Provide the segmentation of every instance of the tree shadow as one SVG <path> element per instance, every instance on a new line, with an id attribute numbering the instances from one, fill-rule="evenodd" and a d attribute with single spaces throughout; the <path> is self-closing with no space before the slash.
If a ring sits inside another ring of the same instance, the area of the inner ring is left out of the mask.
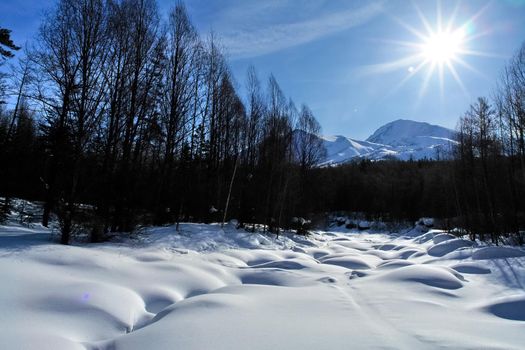
<path id="1" fill-rule="evenodd" d="M 54 243 L 54 235 L 50 232 L 44 229 L 37 229 L 20 226 L 0 226 L 0 253 L 11 253 L 28 249 L 38 246 L 46 245 Z"/>

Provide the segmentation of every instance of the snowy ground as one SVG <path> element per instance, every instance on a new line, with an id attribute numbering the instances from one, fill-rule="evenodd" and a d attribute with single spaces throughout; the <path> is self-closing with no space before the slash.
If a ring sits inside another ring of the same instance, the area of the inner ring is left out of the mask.
<path id="1" fill-rule="evenodd" d="M 276 239 L 226 228 L 224 233 L 217 225 L 183 224 L 179 235 L 173 227 L 151 229 L 141 239 L 94 245 L 62 246 L 50 242 L 50 233 L 42 228 L 31 229 L 13 225 L 0 227 L 0 349 L 104 349 L 302 349 L 523 349 L 525 342 L 525 250 L 508 247 L 481 247 L 436 231 L 423 234 L 416 231 L 407 236 L 381 234 L 320 232 L 309 238 L 288 236 Z"/>

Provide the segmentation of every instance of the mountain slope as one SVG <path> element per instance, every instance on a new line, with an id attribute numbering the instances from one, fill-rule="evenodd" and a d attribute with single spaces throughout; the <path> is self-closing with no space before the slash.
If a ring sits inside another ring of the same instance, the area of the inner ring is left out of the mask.
<path id="1" fill-rule="evenodd" d="M 376 130 L 366 141 L 393 146 L 418 146 L 424 144 L 434 144 L 436 139 L 446 139 L 451 140 L 454 136 L 454 132 L 451 130 L 440 126 L 434 125 L 424 122 L 419 122 L 408 120 L 399 119 L 383 126 Z"/>
<path id="2" fill-rule="evenodd" d="M 433 159 L 442 158 L 451 145 L 456 144 L 454 131 L 443 127 L 427 123 L 401 119 L 389 123 L 379 128 L 369 137 L 364 141 L 347 138 L 343 136 L 322 137 L 323 144 L 326 150 L 326 157 L 320 164 L 321 166 L 341 164 L 356 159 L 364 158 L 374 160 L 394 159 L 406 160 Z"/>

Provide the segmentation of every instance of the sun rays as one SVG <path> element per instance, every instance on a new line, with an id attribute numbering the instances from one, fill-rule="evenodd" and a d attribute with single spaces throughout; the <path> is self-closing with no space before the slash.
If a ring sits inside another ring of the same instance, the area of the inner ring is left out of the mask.
<path id="1" fill-rule="evenodd" d="M 456 59 L 457 56 L 461 53 L 464 39 L 466 35 L 466 32 L 462 27 L 452 32 L 444 31 L 434 33 L 426 39 L 422 46 L 421 51 L 426 60 L 438 65 L 447 64 Z"/>
<path id="2" fill-rule="evenodd" d="M 421 77 L 422 82 L 418 95 L 420 99 L 424 96 L 433 78 L 438 78 L 440 94 L 443 98 L 445 86 L 450 76 L 468 97 L 467 91 L 461 78 L 461 70 L 465 69 L 483 75 L 468 63 L 469 56 L 495 56 L 489 53 L 477 51 L 473 48 L 475 40 L 490 33 L 486 31 L 481 31 L 476 28 L 476 22 L 480 15 L 486 10 L 487 5 L 465 21 L 458 20 L 459 4 L 449 13 L 444 17 L 440 2 L 437 2 L 437 8 L 435 18 L 435 22 L 431 22 L 428 18 L 415 3 L 413 5 L 418 16 L 419 22 L 413 25 L 397 18 L 393 19 L 413 36 L 413 40 L 407 41 L 390 40 L 384 41 L 399 48 L 407 48 L 405 56 L 399 57 L 387 62 L 366 67 L 365 73 L 379 74 L 393 71 L 406 70 L 406 75 L 392 90 L 396 91 L 402 87 L 410 80 L 417 76 Z"/>

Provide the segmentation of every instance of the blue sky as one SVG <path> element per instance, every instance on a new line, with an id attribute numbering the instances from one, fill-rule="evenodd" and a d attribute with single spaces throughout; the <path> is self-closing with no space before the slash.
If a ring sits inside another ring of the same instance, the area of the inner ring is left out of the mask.
<path id="1" fill-rule="evenodd" d="M 212 29 L 218 34 L 227 54 L 238 87 L 242 94 L 247 67 L 254 64 L 262 81 L 271 73 L 275 75 L 286 95 L 292 97 L 297 104 L 307 103 L 321 123 L 325 134 L 337 134 L 364 139 L 380 126 L 390 121 L 401 118 L 425 121 L 454 128 L 459 117 L 477 96 L 490 96 L 506 62 L 525 40 L 525 0 L 417 1 L 279 0 L 186 0 L 191 19 L 203 36 Z M 409 42 L 420 45 L 423 41 L 415 32 L 427 35 L 421 16 L 426 19 L 433 30 L 437 28 L 438 7 L 441 13 L 441 22 L 447 24 L 453 16 L 453 28 L 468 28 L 466 40 L 460 47 L 469 54 L 457 53 L 456 57 L 465 63 L 451 62 L 463 88 L 457 81 L 450 69 L 444 67 L 441 85 L 437 68 L 429 75 L 429 64 L 417 70 L 421 57 L 408 62 L 407 57 L 421 53 L 419 49 L 403 44 Z M 0 26 L 10 28 L 17 43 L 22 44 L 36 33 L 42 12 L 54 3 L 50 0 L 3 0 L 0 4 Z M 166 11 L 176 2 L 159 0 L 161 11 Z"/>

